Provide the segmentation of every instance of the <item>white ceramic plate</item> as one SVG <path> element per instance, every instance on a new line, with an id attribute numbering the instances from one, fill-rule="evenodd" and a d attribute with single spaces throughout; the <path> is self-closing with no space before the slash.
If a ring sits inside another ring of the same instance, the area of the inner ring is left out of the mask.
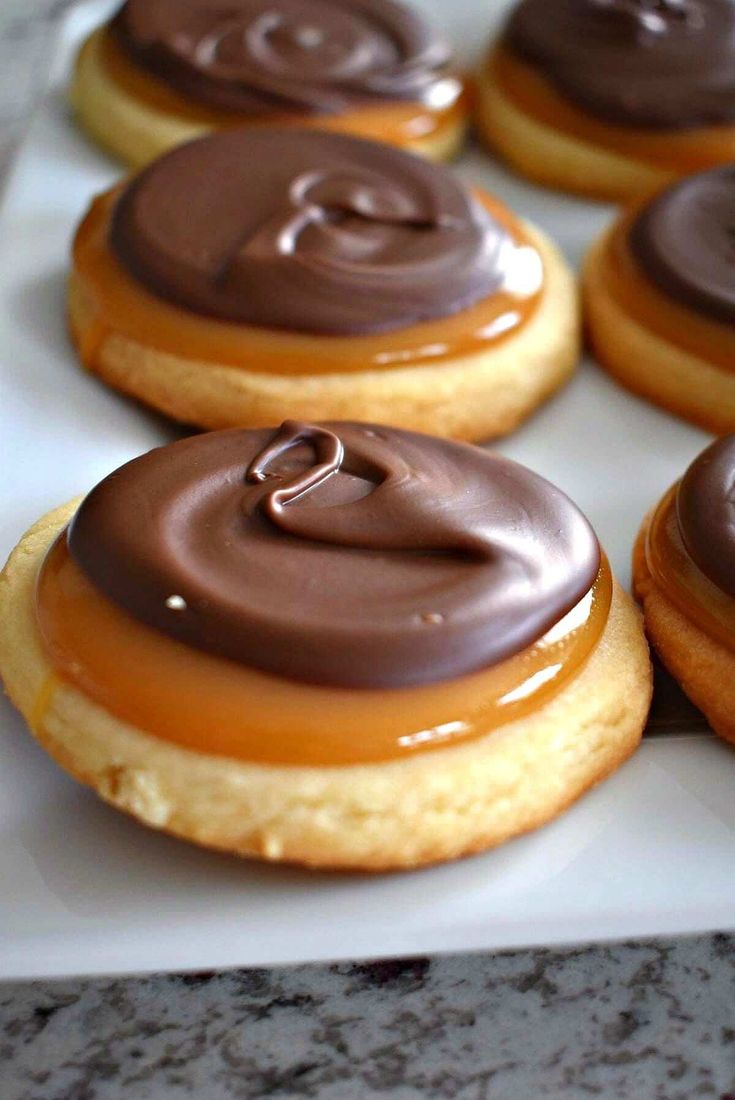
<path id="1" fill-rule="evenodd" d="M 213 855 L 139 827 L 64 776 L 34 743 L 18 716 L 3 701 L 0 713 L 0 978 L 276 964 L 313 960 L 549 944 L 615 937 L 702 931 L 732 925 L 735 908 L 735 753 L 704 734 L 653 738 L 615 776 L 549 827 L 483 856 L 427 871 L 381 877 L 335 876 L 269 867 Z M 63 326 L 64 286 L 70 235 L 90 196 L 116 178 L 117 168 L 75 131 L 59 91 L 50 95 L 37 116 L 6 192 L 0 236 L 0 366 L 2 370 L 0 556 L 43 511 L 87 489 L 119 463 L 173 436 L 170 425 L 108 391 L 77 368 Z M 706 442 L 705 435 L 619 391 L 592 365 L 585 365 L 573 383 L 501 449 L 562 485 L 591 517 L 622 580 L 628 581 L 630 548 L 642 515 Z M 611 215 L 610 209 L 547 193 L 515 179 L 477 149 L 458 166 L 463 175 L 499 192 L 512 206 L 553 232 L 574 262 Z M 454 0 L 450 15 L 442 0 L 425 0 L 424 6 L 444 22 L 466 60 L 488 33 L 488 0 Z M 74 12 L 65 28 L 58 61 L 62 76 L 73 44 L 105 9 L 95 4 Z"/>

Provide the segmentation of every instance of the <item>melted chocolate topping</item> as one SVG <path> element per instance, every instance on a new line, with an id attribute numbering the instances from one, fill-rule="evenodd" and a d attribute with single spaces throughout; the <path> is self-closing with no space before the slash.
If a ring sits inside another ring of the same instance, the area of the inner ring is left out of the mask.
<path id="1" fill-rule="evenodd" d="M 726 594 L 735 598 L 735 435 L 730 435 L 717 441 L 706 449 L 688 469 L 678 488 L 676 502 L 678 522 L 683 542 L 690 557 L 710 581 Z"/>
<path id="2" fill-rule="evenodd" d="M 649 279 L 667 294 L 691 308 L 726 323 L 735 323 L 735 165 L 729 165 L 688 177 L 670 186 L 645 206 L 631 228 L 629 239 L 633 255 Z"/>
<path id="3" fill-rule="evenodd" d="M 196 312 L 235 322 L 328 334 L 356 334 L 389 330 L 460 310 L 499 289 L 516 250 L 507 233 L 447 169 L 391 147 L 339 134 L 253 129 L 216 134 L 174 150 L 143 171 L 122 194 L 113 217 L 110 240 L 114 253 L 134 277 L 160 296 Z"/>
<path id="4" fill-rule="evenodd" d="M 107 598 L 147 625 L 196 648 L 292 679 L 365 688 L 400 687 L 460 676 L 501 661 L 536 641 L 590 590 L 600 566 L 599 546 L 587 521 L 563 493 L 524 467 L 475 447 L 380 426 L 352 423 L 309 425 L 287 421 L 277 430 L 234 430 L 199 435 L 153 451 L 129 463 L 101 482 L 83 502 L 68 532 L 70 553 L 88 578 Z"/>
<path id="5" fill-rule="evenodd" d="M 735 3 L 731 0 L 522 0 L 509 19 L 503 45 L 540 70 L 566 96 L 589 113 L 612 123 L 626 126 L 669 130 L 700 127 L 735 122 Z"/>
<path id="6" fill-rule="evenodd" d="M 459 82 L 447 73 L 451 55 L 448 47 L 426 24 L 419 14 L 391 0 L 206 0 L 127 0 L 111 25 L 115 39 L 136 64 L 199 103 L 251 115 L 339 113 L 373 101 L 409 100 L 444 106 L 459 94 Z"/>

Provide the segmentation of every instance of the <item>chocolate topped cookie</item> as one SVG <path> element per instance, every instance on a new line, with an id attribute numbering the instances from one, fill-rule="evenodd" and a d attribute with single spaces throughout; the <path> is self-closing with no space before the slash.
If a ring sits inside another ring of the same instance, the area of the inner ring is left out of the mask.
<path id="1" fill-rule="evenodd" d="M 479 120 L 481 132 L 512 164 L 540 183 L 608 200 L 626 201 L 680 176 L 735 160 L 735 4 L 730 0 L 521 0 L 514 7 L 498 40 L 493 45 L 479 81 Z"/>
<path id="2" fill-rule="evenodd" d="M 136 167 L 193 137 L 215 130 L 272 123 L 297 128 L 325 127 L 384 141 L 440 160 L 455 154 L 462 141 L 468 114 L 468 98 L 462 77 L 456 72 L 448 43 L 411 5 L 392 0 L 229 0 L 221 4 L 204 0 L 126 0 L 110 23 L 91 34 L 78 56 L 71 96 L 80 119 L 97 140 Z"/>
<path id="3" fill-rule="evenodd" d="M 33 733 L 65 769 L 144 822 L 204 845 L 253 857 L 326 867 L 380 870 L 411 867 L 481 851 L 550 820 L 624 761 L 639 741 L 650 698 L 650 668 L 639 615 L 617 583 L 586 519 L 563 493 L 528 469 L 484 450 L 374 424 L 285 422 L 278 429 L 209 433 L 171 444 L 133 460 L 106 478 L 85 499 L 45 516 L 21 541 L 0 579 L 0 667 L 9 693 L 30 723 Z"/>

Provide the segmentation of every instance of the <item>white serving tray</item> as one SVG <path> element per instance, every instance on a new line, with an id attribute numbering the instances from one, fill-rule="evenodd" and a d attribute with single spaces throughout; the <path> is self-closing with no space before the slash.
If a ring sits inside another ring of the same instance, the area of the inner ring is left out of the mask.
<path id="1" fill-rule="evenodd" d="M 735 901 L 735 752 L 701 732 L 651 738 L 617 774 L 549 827 L 477 858 L 420 872 L 372 877 L 318 874 L 242 862 L 202 851 L 138 826 L 68 779 L 36 745 L 6 701 L 0 703 L 0 978 L 279 964 L 329 959 L 491 949 L 732 927 Z M 8 185 L 0 230 L 0 367 L 2 371 L 0 553 L 4 557 L 27 526 L 45 510 L 87 489 L 121 462 L 174 436 L 175 428 L 107 390 L 78 369 L 64 333 L 64 286 L 70 235 L 90 196 L 114 180 L 119 170 L 77 133 L 58 90 L 40 109 Z M 628 582 L 630 548 L 642 515 L 708 440 L 705 435 L 623 393 L 592 365 L 585 364 L 574 382 L 501 449 L 562 485 L 590 516 L 622 581 Z M 611 216 L 611 209 L 541 191 L 512 177 L 478 149 L 460 163 L 461 174 L 490 188 L 555 235 L 574 262 Z M 424 5 L 446 27 L 466 61 L 488 34 L 488 0 L 424 0 Z M 109 7 L 92 4 L 73 12 L 64 29 L 58 61 L 59 81 L 66 70 L 72 45 Z"/>

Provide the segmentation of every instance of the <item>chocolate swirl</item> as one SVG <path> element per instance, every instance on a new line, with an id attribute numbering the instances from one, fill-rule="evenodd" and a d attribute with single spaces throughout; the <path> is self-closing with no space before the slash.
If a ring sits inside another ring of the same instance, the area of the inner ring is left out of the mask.
<path id="1" fill-rule="evenodd" d="M 600 565 L 599 546 L 587 521 L 563 493 L 522 466 L 474 447 L 388 428 L 354 423 L 308 425 L 286 422 L 277 432 L 237 430 L 204 434 L 160 448 L 128 463 L 97 486 L 81 505 L 69 531 L 69 548 L 77 565 L 104 595 L 143 623 L 191 646 L 292 679 L 359 687 L 401 687 L 459 676 L 503 660 L 537 640 L 589 591 Z"/>
<path id="2" fill-rule="evenodd" d="M 735 122 L 735 4 L 730 0 L 526 0 L 521 0 L 506 28 L 503 45 L 539 69 L 567 97 L 589 113 L 614 124 L 665 130 L 677 130 Z"/>
<path id="3" fill-rule="evenodd" d="M 176 149 L 143 171 L 123 193 L 114 212 L 110 240 L 114 253 L 135 277 L 159 296 L 199 313 L 231 321 L 315 333 L 352 334 L 389 330 L 458 311 L 500 288 L 515 249 L 507 233 L 447 169 L 385 145 L 331 133 L 263 129 L 222 132 Z"/>
<path id="4" fill-rule="evenodd" d="M 718 440 L 708 447 L 688 469 L 678 488 L 676 501 L 677 515 L 681 536 L 688 554 L 709 580 L 728 596 L 735 597 L 735 434 Z"/>
<path id="5" fill-rule="evenodd" d="M 735 323 L 735 166 L 729 165 L 688 177 L 670 186 L 645 206 L 631 227 L 629 241 L 634 257 L 649 279 L 664 292 L 688 307 L 727 324 Z"/>
<path id="6" fill-rule="evenodd" d="M 262 116 L 278 114 L 337 114 L 367 103 L 400 100 L 418 101 L 442 107 L 458 96 L 461 84 L 449 74 L 450 50 L 417 13 L 392 0 L 223 0 L 127 0 L 111 25 L 114 38 L 134 62 L 196 102 L 222 110 Z"/>

